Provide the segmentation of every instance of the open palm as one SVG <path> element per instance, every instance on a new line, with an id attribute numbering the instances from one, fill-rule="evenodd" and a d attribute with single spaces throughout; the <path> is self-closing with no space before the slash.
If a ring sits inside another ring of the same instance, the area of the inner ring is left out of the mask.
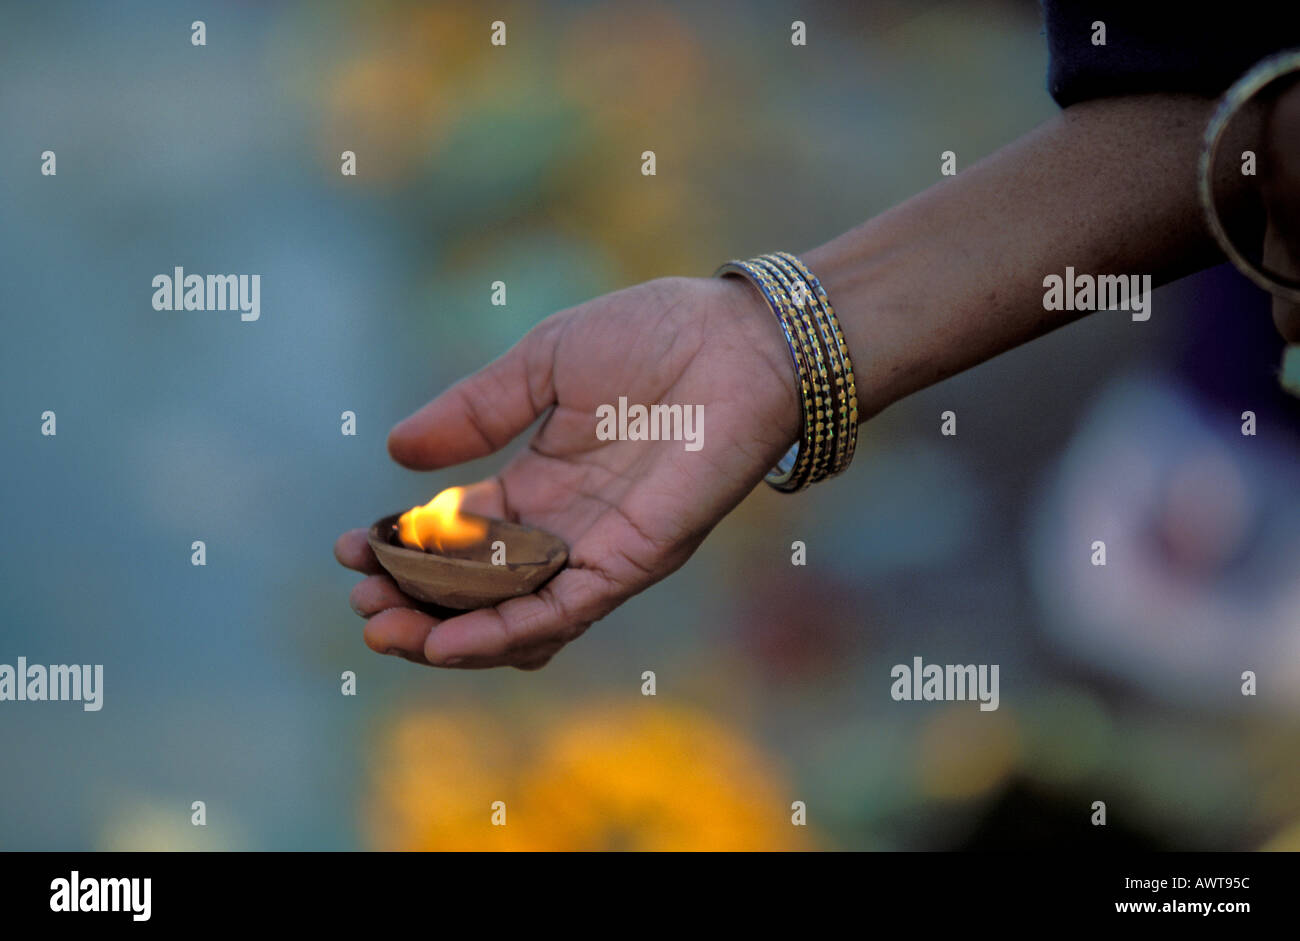
<path id="1" fill-rule="evenodd" d="M 739 281 L 674 278 L 654 281 L 596 299 L 547 318 L 502 357 L 456 385 L 394 428 L 388 446 L 393 458 L 411 469 L 430 470 L 454 465 L 496 452 L 546 414 L 533 440 L 496 475 L 468 487 L 465 510 L 539 526 L 564 538 L 570 547 L 569 565 L 536 593 L 439 622 L 402 593 L 378 565 L 360 528 L 343 535 L 335 547 L 343 565 L 371 574 L 352 591 L 353 608 L 368 619 L 364 637 L 371 648 L 437 666 L 540 668 L 563 646 L 626 599 L 670 574 L 685 562 L 716 523 L 748 493 L 799 433 L 799 400 L 787 351 L 775 320 L 748 286 Z M 624 395 L 629 403 L 703 405 L 702 448 L 688 451 L 682 441 L 602 441 L 596 436 L 597 408 Z"/>

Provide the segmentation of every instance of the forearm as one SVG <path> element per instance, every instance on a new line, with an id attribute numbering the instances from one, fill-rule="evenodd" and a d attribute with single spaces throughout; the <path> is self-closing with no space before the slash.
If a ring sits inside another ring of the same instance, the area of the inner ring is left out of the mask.
<path id="1" fill-rule="evenodd" d="M 1146 95 L 1078 104 L 992 156 L 803 256 L 832 299 L 853 355 L 861 417 L 865 419 L 908 394 L 979 363 L 1083 315 L 1078 311 L 1045 310 L 1043 278 L 1071 266 L 1082 274 L 1150 274 L 1154 285 L 1174 280 L 1220 258 L 1201 217 L 1196 196 L 1197 153 L 1213 102 L 1188 96 Z"/>

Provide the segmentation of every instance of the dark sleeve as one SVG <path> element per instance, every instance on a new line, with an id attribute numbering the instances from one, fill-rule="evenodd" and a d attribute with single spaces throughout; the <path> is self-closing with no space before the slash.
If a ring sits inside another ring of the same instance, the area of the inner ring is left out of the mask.
<path id="1" fill-rule="evenodd" d="M 1048 90 L 1061 107 L 1092 98 L 1148 92 L 1183 92 L 1216 97 L 1260 59 L 1284 49 L 1300 47 L 1300 1 L 1282 0 L 1266 3 L 1255 0 L 1236 0 L 1230 3 L 1189 3 L 1169 4 L 1139 0 L 1094 0 L 1090 2 L 1042 0 L 1049 54 Z M 1104 22 L 1106 45 L 1093 45 L 1093 22 Z"/>

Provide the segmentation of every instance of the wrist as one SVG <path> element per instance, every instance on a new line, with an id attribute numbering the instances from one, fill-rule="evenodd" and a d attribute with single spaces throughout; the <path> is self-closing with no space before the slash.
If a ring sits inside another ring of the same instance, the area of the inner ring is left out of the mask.
<path id="1" fill-rule="evenodd" d="M 819 279 L 801 259 L 787 252 L 777 251 L 745 260 L 732 260 L 721 265 L 714 275 L 742 279 L 755 289 L 779 326 L 793 369 L 793 388 L 797 390 L 801 413 L 800 436 L 765 476 L 766 482 L 781 492 L 792 493 L 845 471 L 853 459 L 857 440 L 858 409 L 851 356 L 832 303 Z"/>
<path id="2" fill-rule="evenodd" d="M 799 438 L 803 421 L 800 390 L 795 369 L 781 326 L 758 290 L 745 280 L 734 278 L 714 278 L 707 281 L 711 290 L 718 292 L 721 307 L 726 313 L 730 327 L 747 352 L 755 356 L 760 374 L 750 388 L 741 390 L 742 394 L 755 396 L 780 443 L 782 453 Z"/>

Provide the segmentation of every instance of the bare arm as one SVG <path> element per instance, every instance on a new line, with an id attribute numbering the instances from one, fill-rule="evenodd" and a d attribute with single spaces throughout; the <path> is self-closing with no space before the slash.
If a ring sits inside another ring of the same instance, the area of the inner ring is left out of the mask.
<path id="1" fill-rule="evenodd" d="M 1044 310 L 1043 278 L 1073 265 L 1077 272 L 1150 274 L 1159 285 L 1222 259 L 1201 218 L 1196 196 L 1197 154 L 1212 102 L 1188 96 L 1147 95 L 1078 104 L 981 162 L 803 256 L 834 301 L 854 357 L 862 416 L 867 418 L 894 401 L 1082 316 L 1081 312 Z"/>

